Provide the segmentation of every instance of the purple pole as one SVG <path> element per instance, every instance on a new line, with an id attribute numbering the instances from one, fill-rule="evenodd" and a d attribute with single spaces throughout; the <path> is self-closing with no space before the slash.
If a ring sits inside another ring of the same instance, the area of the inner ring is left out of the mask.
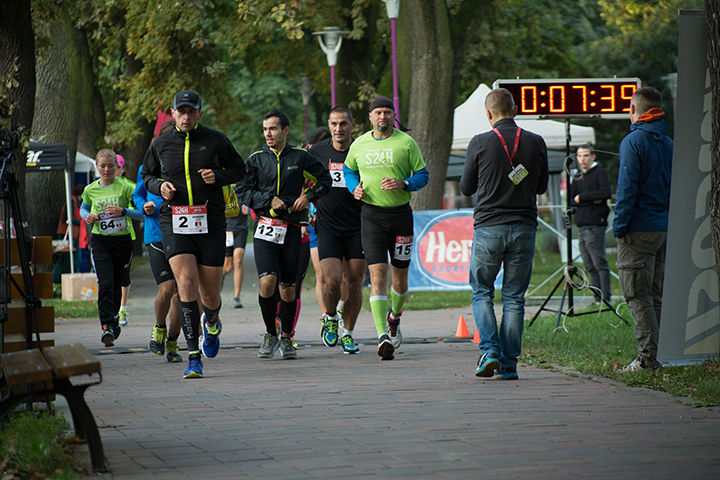
<path id="1" fill-rule="evenodd" d="M 335 68 L 334 66 L 330 66 L 331 78 L 331 109 L 332 107 L 333 109 L 336 104 L 335 81 Z"/>
<path id="2" fill-rule="evenodd" d="M 398 74 L 397 57 L 397 48 L 396 25 L 396 18 L 391 18 L 391 33 L 392 55 L 393 83 L 393 101 L 396 114 L 396 118 L 399 122 L 399 115 L 400 111 L 399 100 Z"/>

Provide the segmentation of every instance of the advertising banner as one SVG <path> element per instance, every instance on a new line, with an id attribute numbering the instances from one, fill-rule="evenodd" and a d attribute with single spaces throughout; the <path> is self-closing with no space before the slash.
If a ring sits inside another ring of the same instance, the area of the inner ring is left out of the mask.
<path id="1" fill-rule="evenodd" d="M 707 39 L 705 15 L 703 11 L 680 10 L 677 105 L 675 119 L 675 135 L 667 247 L 667 258 L 664 282 L 662 313 L 659 332 L 658 361 L 679 365 L 701 361 L 717 356 L 720 351 L 720 310 L 718 306 L 718 286 L 710 226 L 711 218 L 709 203 L 711 192 L 711 158 L 710 151 L 712 130 L 711 91 L 707 53 Z"/>
<path id="2" fill-rule="evenodd" d="M 469 269 L 473 235 L 473 209 L 458 209 L 456 210 L 431 210 L 414 212 L 414 236 L 412 260 L 409 269 L 408 283 L 410 291 L 435 291 L 470 290 L 469 279 Z M 501 287 L 502 270 L 496 281 L 495 288 Z"/>

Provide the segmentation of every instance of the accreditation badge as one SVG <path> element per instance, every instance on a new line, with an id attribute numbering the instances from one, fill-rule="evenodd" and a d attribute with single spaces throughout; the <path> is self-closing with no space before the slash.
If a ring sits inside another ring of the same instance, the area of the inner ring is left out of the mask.
<path id="1" fill-rule="evenodd" d="M 525 167 L 521 164 L 518 164 L 511 172 L 508 177 L 516 186 L 530 174 Z"/>

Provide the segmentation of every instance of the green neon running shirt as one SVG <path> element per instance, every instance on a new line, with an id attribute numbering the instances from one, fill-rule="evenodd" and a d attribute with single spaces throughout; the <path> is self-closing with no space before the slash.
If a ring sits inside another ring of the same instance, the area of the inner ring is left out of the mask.
<path id="1" fill-rule="evenodd" d="M 104 208 L 111 205 L 126 208 L 131 208 L 132 204 L 132 194 L 134 190 L 129 181 L 123 181 L 117 177 L 111 186 L 100 186 L 99 180 L 92 183 L 85 188 L 82 195 L 83 202 L 91 206 L 91 214 L 97 214 L 104 213 Z M 116 233 L 106 234 L 112 236 L 117 236 L 130 234 L 134 235 L 132 224 L 132 220 L 126 216 L 126 228 Z M 92 232 L 94 234 L 100 234 L 99 222 L 94 222 Z"/>
<path id="2" fill-rule="evenodd" d="M 403 190 L 382 190 L 380 185 L 383 178 L 392 178 L 401 180 L 411 177 L 413 173 L 426 167 L 418 146 L 412 137 L 397 129 L 393 129 L 391 136 L 382 140 L 376 140 L 372 135 L 372 130 L 364 134 L 351 144 L 345 163 L 351 170 L 358 171 L 364 192 L 363 202 L 377 206 L 386 207 L 393 207 L 407 204 L 411 198 L 411 193 Z"/>

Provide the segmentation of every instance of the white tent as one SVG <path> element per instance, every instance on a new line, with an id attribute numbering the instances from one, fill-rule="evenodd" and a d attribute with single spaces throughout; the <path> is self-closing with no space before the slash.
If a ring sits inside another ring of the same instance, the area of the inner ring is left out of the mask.
<path id="1" fill-rule="evenodd" d="M 455 109 L 454 116 L 453 142 L 451 152 L 453 154 L 464 154 L 468 144 L 475 135 L 491 130 L 484 107 L 485 98 L 491 90 L 487 85 L 481 83 L 478 87 L 466 101 Z M 524 120 L 518 119 L 517 124 L 522 128 L 542 136 L 549 149 L 565 149 L 566 144 L 565 123 L 552 120 Z M 595 133 L 592 127 L 572 125 L 570 130 L 571 138 L 570 146 L 577 146 L 587 143 L 595 143 Z"/>

